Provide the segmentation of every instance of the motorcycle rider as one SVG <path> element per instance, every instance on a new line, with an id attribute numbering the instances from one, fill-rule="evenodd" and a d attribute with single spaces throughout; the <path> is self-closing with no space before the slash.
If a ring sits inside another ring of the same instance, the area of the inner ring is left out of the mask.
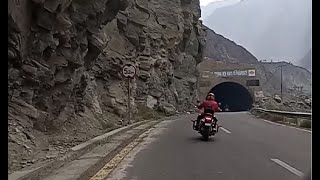
<path id="1" fill-rule="evenodd" d="M 199 126 L 200 119 L 204 118 L 205 113 L 211 113 L 213 115 L 214 112 L 218 112 L 221 111 L 218 104 L 215 100 L 215 95 L 213 93 L 209 93 L 207 96 L 206 100 L 204 100 L 201 104 L 196 107 L 201 110 L 203 109 L 202 113 L 197 117 L 195 128 L 198 129 L 198 124 Z M 213 117 L 217 123 L 217 119 L 213 116 Z"/>

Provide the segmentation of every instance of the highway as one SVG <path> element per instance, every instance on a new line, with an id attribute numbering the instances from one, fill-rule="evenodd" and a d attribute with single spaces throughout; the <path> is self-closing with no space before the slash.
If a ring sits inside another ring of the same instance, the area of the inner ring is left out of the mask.
<path id="1" fill-rule="evenodd" d="M 209 179 L 224 180 L 297 180 L 310 171 L 311 165 L 311 132 L 272 123 L 256 118 L 247 112 L 230 113 L 216 113 L 220 123 L 223 127 L 216 136 L 210 137 L 209 141 L 203 141 L 200 135 L 192 129 L 192 124 L 190 120 L 195 118 L 195 115 L 190 115 L 185 118 L 165 121 L 161 123 L 137 146 L 123 159 L 107 178 L 114 180 L 174 180 L 178 179 L 185 180 Z"/>

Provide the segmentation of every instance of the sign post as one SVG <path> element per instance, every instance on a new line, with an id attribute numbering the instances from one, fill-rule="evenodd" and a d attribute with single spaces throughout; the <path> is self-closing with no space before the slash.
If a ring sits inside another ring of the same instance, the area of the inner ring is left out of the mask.
<path id="1" fill-rule="evenodd" d="M 131 103 L 130 104 L 131 97 L 130 99 L 131 93 L 131 79 L 133 79 L 135 77 L 136 73 L 136 67 L 134 65 L 130 64 L 126 64 L 125 66 L 124 64 L 122 71 L 122 75 L 127 79 L 128 83 L 128 102 L 127 100 L 128 104 L 128 124 L 130 124 L 131 120 L 131 105 L 130 107 Z"/>

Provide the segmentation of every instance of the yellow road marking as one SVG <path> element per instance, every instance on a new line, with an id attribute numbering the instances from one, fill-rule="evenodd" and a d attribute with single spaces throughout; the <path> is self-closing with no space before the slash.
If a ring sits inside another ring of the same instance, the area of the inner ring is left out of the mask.
<path id="1" fill-rule="evenodd" d="M 89 180 L 101 180 L 106 179 L 106 178 L 117 166 L 127 155 L 128 153 L 132 151 L 132 149 L 138 145 L 154 128 L 151 128 L 150 129 L 143 133 L 137 138 L 123 149 L 114 157 Z"/>

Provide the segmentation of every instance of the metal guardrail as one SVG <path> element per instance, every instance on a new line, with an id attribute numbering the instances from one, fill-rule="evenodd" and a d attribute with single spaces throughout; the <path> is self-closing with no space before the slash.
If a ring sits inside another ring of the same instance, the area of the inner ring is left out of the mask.
<path id="1" fill-rule="evenodd" d="M 306 117 L 310 117 L 311 119 L 312 113 L 304 112 L 297 112 L 283 111 L 273 110 L 269 110 L 261 108 L 254 108 L 251 110 L 255 110 L 265 112 L 278 114 L 283 115 L 293 116 Z"/>

